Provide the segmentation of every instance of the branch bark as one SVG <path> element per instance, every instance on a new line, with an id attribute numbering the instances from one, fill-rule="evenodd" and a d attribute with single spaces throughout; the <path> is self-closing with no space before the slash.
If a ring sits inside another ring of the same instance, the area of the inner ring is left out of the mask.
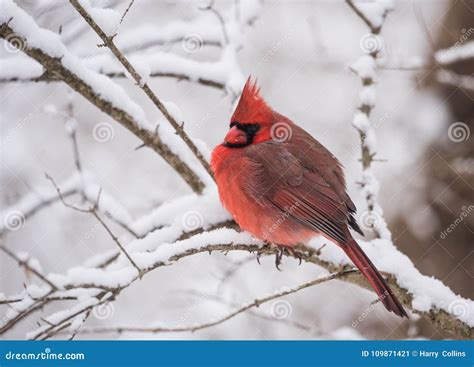
<path id="1" fill-rule="evenodd" d="M 138 85 L 145 93 L 173 127 L 178 135 L 182 139 L 211 177 L 214 176 L 209 164 L 192 140 L 189 137 L 183 128 L 184 122 L 180 124 L 151 89 L 147 83 L 143 83 L 142 77 L 128 60 L 122 52 L 118 49 L 113 40 L 114 36 L 107 36 L 106 34 L 79 2 L 78 0 L 69 0 L 72 5 L 102 40 L 104 44 L 131 75 Z"/>
<path id="2" fill-rule="evenodd" d="M 23 51 L 42 65 L 48 74 L 66 83 L 67 85 L 80 94 L 102 111 L 121 124 L 135 135 L 147 146 L 163 157 L 168 164 L 181 176 L 196 193 L 201 193 L 204 188 L 204 184 L 192 169 L 184 162 L 161 140 L 159 136 L 151 131 L 140 126 L 131 115 L 126 112 L 105 99 L 96 93 L 92 87 L 66 67 L 62 63 L 61 59 L 52 57 L 39 48 L 33 47 L 27 42 L 29 41 L 23 38 L 22 47 Z M 18 38 L 18 36 L 12 28 L 7 23 L 3 23 L 0 27 L 0 38 L 9 39 L 9 37 Z"/>
<path id="3" fill-rule="evenodd" d="M 149 77 L 155 77 L 174 78 L 181 81 L 195 82 L 202 85 L 211 87 L 222 90 L 225 90 L 225 84 L 214 80 L 203 78 L 198 78 L 197 80 L 193 80 L 190 76 L 181 73 L 161 72 L 152 72 Z M 37 77 L 31 78 L 24 78 L 20 76 L 16 77 L 6 78 L 0 78 L 0 83 L 10 83 L 17 82 L 21 83 L 38 82 L 46 82 L 46 83 L 62 81 L 54 75 L 52 75 L 46 72 L 41 75 Z M 125 73 L 121 72 L 116 72 L 112 73 L 100 73 L 110 78 L 114 78 L 121 79 L 126 78 Z"/>
<path id="4" fill-rule="evenodd" d="M 89 329 L 83 331 L 86 333 L 92 333 L 97 332 L 101 333 L 114 332 L 140 332 L 153 333 L 176 332 L 184 332 L 188 331 L 193 332 L 221 324 L 235 317 L 244 312 L 253 308 L 258 308 L 259 306 L 268 302 L 319 284 L 335 279 L 339 279 L 341 280 L 352 273 L 358 272 L 356 270 L 349 270 L 331 274 L 325 277 L 315 279 L 287 290 L 272 294 L 272 295 L 256 299 L 252 302 L 238 308 L 229 314 L 214 321 L 208 322 L 193 326 L 175 327 L 131 327 L 123 326 L 107 328 Z"/>

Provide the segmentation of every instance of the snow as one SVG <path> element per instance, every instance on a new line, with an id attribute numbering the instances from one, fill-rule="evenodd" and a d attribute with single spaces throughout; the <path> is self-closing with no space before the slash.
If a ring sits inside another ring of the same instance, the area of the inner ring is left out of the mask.
<path id="1" fill-rule="evenodd" d="M 412 308 L 417 311 L 426 312 L 434 308 L 441 309 L 461 320 L 471 327 L 474 327 L 474 301 L 462 297 L 456 294 L 439 280 L 432 277 L 421 274 L 409 257 L 399 251 L 391 241 L 383 239 L 377 239 L 370 241 L 357 241 L 364 251 L 379 270 L 393 274 L 401 287 L 407 290 L 412 297 Z M 329 244 L 321 249 L 320 259 L 341 265 L 350 264 L 350 260 L 337 245 Z M 312 248 L 319 249 L 323 243 L 327 243 L 327 240 L 317 237 L 311 241 L 310 245 Z"/>
<path id="2" fill-rule="evenodd" d="M 242 233 L 229 229 L 218 229 L 181 240 L 198 228 L 210 229 L 216 224 L 232 218 L 221 206 L 215 185 L 166 121 L 161 119 L 158 123 L 158 135 L 192 168 L 207 185 L 202 195 L 193 194 L 162 202 L 163 197 L 156 198 L 148 192 L 143 192 L 143 200 L 130 204 L 134 209 L 140 206 L 153 209 L 132 215 L 120 200 L 106 191 L 102 191 L 99 210 L 116 221 L 125 224 L 143 238 L 135 239 L 123 230 L 113 226 L 130 255 L 139 266 L 147 269 L 161 262 L 169 264 L 169 257 L 199 249 L 210 244 L 261 244 L 247 233 Z M 210 79 L 223 84 L 231 91 L 239 91 L 244 81 L 238 61 L 245 63 L 246 52 L 260 53 L 247 49 L 244 30 L 262 9 L 261 1 L 234 2 L 240 6 L 237 16 L 232 4 L 222 13 L 225 19 L 229 42 L 225 45 L 220 24 L 211 13 L 201 12 L 198 18 L 164 24 L 159 21 L 159 27 L 136 25 L 116 37 L 119 48 L 130 52 L 127 56 L 146 83 L 152 73 L 176 73 L 189 76 L 191 80 Z M 22 12 L 10 1 L 1 4 L 0 17 L 15 14 L 12 24 L 55 57 L 62 57 L 75 73 L 86 76 L 96 91 L 135 117 L 139 124 L 154 132 L 153 125 L 148 123 L 141 108 L 135 108 L 123 89 L 97 76 L 97 72 L 122 72 L 123 68 L 104 48 L 96 49 L 94 44 L 87 44 L 92 51 L 87 51 L 72 37 L 66 42 L 67 29 L 63 31 L 62 39 L 73 52 L 67 52 L 52 32 L 41 30 L 22 18 Z M 472 301 L 457 296 L 439 281 L 420 274 L 406 256 L 398 252 L 390 240 L 390 234 L 384 220 L 374 222 L 383 239 L 369 242 L 364 241 L 360 244 L 381 270 L 394 272 L 399 281 L 413 296 L 413 305 L 417 311 L 438 307 L 472 325 Z M 110 239 L 99 251 L 80 266 L 48 275 L 48 279 L 56 282 L 62 287 L 85 285 L 105 287 L 126 286 L 137 279 L 137 271 Z M 20 213 L 28 219 L 44 201 L 56 199 L 57 193 L 49 183 L 43 187 L 35 188 L 15 204 L 2 210 L 0 220 L 0 232 L 5 231 L 4 219 L 9 212 Z M 43 68 L 36 62 L 19 53 L 14 56 L 0 59 L 0 78 L 34 78 L 43 74 Z M 35 297 L 42 297 L 50 288 L 33 276 L 30 280 L 42 285 L 31 284 L 17 296 L 0 295 L 0 299 L 24 298 L 22 302 L 16 302 L 6 313 L 10 318 L 32 305 Z M 100 188 L 98 181 L 91 173 L 85 170 L 83 186 L 78 174 L 58 184 L 63 193 L 82 188 L 89 202 L 95 202 Z M 257 289 L 253 280 L 261 268 L 245 270 L 237 286 L 225 290 L 235 298 L 235 293 L 244 291 L 246 282 L 259 298 L 262 288 L 289 290 L 274 281 L 266 283 L 273 275 L 263 277 Z M 58 297 L 77 297 L 78 301 L 66 304 L 72 308 L 97 304 L 96 298 L 102 290 L 95 288 L 63 289 L 53 294 Z M 376 153 L 376 127 L 368 116 L 359 111 L 353 118 L 354 127 L 365 134 L 364 143 L 371 153 Z M 219 43 L 220 47 L 210 47 L 212 58 L 208 59 L 203 51 L 183 57 L 181 38 L 196 34 L 205 42 Z M 376 201 L 380 185 L 370 169 L 363 173 L 361 196 L 372 197 L 375 215 L 382 217 L 382 210 Z M 311 245 L 318 249 L 325 243 L 321 257 L 336 264 L 347 264 L 349 260 L 340 248 L 324 239 L 314 239 Z M 186 98 L 173 98 L 173 91 L 162 90 L 166 97 L 180 103 L 165 102 L 166 107 L 178 122 L 189 120 L 197 115 L 182 114 L 190 111 Z M 110 36 L 116 31 L 118 13 L 106 16 L 109 9 L 92 8 L 89 2 L 83 0 L 93 17 Z M 351 68 L 363 79 L 376 80 L 375 61 L 368 55 L 363 55 Z M 373 24 L 379 24 L 383 18 L 383 3 L 365 3 L 357 4 Z M 359 94 L 359 105 L 374 107 L 376 102 L 375 85 L 363 85 Z M 325 337 L 335 339 L 364 339 L 355 329 L 347 328 L 333 328 Z M 184 278 L 183 267 L 173 270 L 169 267 L 162 271 L 175 271 L 168 277 L 159 272 L 150 274 L 151 281 L 158 279 L 165 285 L 177 274 Z M 70 308 L 58 312 L 56 307 L 46 319 L 56 322 L 71 315 Z M 437 74 L 438 79 L 446 83 L 459 84 L 459 80 L 441 70 Z M 20 255 L 36 270 L 42 271 L 41 264 L 25 253 Z M 447 50 L 450 57 L 462 58 L 465 52 L 464 47 L 456 46 L 455 50 Z M 209 157 L 209 149 L 204 142 L 191 137 L 205 157 Z M 68 332 L 73 332 L 83 324 L 83 317 L 74 317 Z M 224 258 L 199 256 L 201 260 L 223 267 L 217 260 Z M 84 21 L 74 14 L 81 27 L 72 24 L 73 31 L 87 29 Z M 96 268 L 118 254 L 118 259 L 103 269 Z M 141 283 L 129 292 L 142 292 L 148 283 Z M 297 277 L 305 272 L 283 273 L 286 284 L 288 276 Z M 423 135 L 435 135 L 432 125 L 428 124 Z M 467 170 L 469 162 L 459 162 L 455 165 Z M 50 326 L 46 325 L 28 335 L 33 336 Z M 203 99 L 204 103 L 215 107 L 214 100 Z M 151 42 L 160 46 L 143 51 Z M 198 279 L 203 287 L 209 285 L 210 281 Z M 205 319 L 217 313 L 207 311 L 203 315 Z M 88 157 L 85 152 L 83 165 L 89 167 Z M 24 240 L 24 233 L 10 237 Z M 295 70 L 281 70 L 281 76 Z M 396 165 L 407 158 L 389 162 Z M 380 93 L 380 101 L 387 98 L 384 93 Z M 33 250 L 21 243 L 21 249 Z M 193 273 L 195 269 L 186 269 L 186 274 Z M 46 113 L 57 113 L 48 107 Z M 40 88 L 60 85 L 52 83 Z M 84 130 L 78 129 L 79 138 Z M 271 98 L 278 98 L 276 91 Z M 181 111 L 177 105 L 187 108 Z M 30 228 L 23 232 L 28 236 Z M 85 51 L 93 54 L 84 56 Z M 323 270 L 320 276 L 328 274 Z"/>
<path id="3" fill-rule="evenodd" d="M 160 138 L 170 149 L 176 155 L 192 169 L 206 186 L 214 185 L 214 182 L 207 172 L 202 166 L 184 141 L 179 136 L 171 125 L 166 121 L 159 121 L 157 132 Z M 173 112 L 177 112 L 175 108 Z M 210 155 L 208 154 L 203 154 L 204 155 Z"/>
<path id="4" fill-rule="evenodd" d="M 182 241 L 176 241 L 175 243 L 161 244 L 154 252 L 148 253 L 134 254 L 134 258 L 139 266 L 143 268 L 149 268 L 158 263 L 168 262 L 169 259 L 177 254 L 181 254 L 193 249 L 196 250 L 209 245 L 228 244 L 257 244 L 262 245 L 262 243 L 252 237 L 249 233 L 243 232 L 238 232 L 232 229 L 226 228 L 221 228 L 212 231 L 200 233 Z"/>
<path id="5" fill-rule="evenodd" d="M 121 14 L 114 10 L 109 8 L 101 9 L 103 8 L 97 8 L 92 6 L 89 0 L 79 0 L 79 2 L 86 11 L 93 19 L 97 24 L 104 32 L 107 36 L 111 37 L 117 33 L 121 18 Z"/>
<path id="6" fill-rule="evenodd" d="M 38 77 L 43 74 L 43 67 L 39 63 L 34 60 L 23 55 L 15 57 L 3 58 L 0 59 L 0 79 L 9 79 L 14 78 L 25 79 Z"/>
<path id="7" fill-rule="evenodd" d="M 445 65 L 466 60 L 474 58 L 474 41 L 472 40 L 465 43 L 460 43 L 462 44 L 456 43 L 451 47 L 447 49 L 438 50 L 435 54 L 435 58 L 438 63 Z"/>
<path id="8" fill-rule="evenodd" d="M 375 82 L 376 78 L 376 64 L 374 58 L 369 55 L 363 55 L 358 58 L 349 68 L 356 73 L 361 79 L 369 79 Z"/>
<path id="9" fill-rule="evenodd" d="M 18 202 L 12 206 L 5 209 L 0 213 L 0 233 L 12 228 L 21 225 L 12 221 L 15 219 L 25 222 L 29 214 L 34 212 L 45 202 L 47 202 L 57 198 L 57 191 L 50 185 L 49 187 L 41 188 L 37 188 L 25 196 Z M 73 175 L 72 177 L 61 184 L 61 188 L 63 195 L 64 195 L 78 188 L 80 184 L 80 177 L 77 175 Z"/>
<path id="10" fill-rule="evenodd" d="M 369 131 L 370 127 L 370 122 L 366 114 L 361 112 L 356 112 L 354 116 L 353 123 L 354 126 L 361 132 L 365 134 Z"/>
<path id="11" fill-rule="evenodd" d="M 48 275 L 48 280 L 49 280 L 59 287 L 88 285 L 92 286 L 108 288 L 115 288 L 122 287 L 130 283 L 138 275 L 137 270 L 133 267 L 127 267 L 117 270 L 111 270 L 95 269 L 83 267 L 75 267 L 70 269 L 69 269 L 65 275 L 57 274 L 52 273 Z"/>
<path id="12" fill-rule="evenodd" d="M 186 21 L 175 21 L 170 24 L 163 25 L 159 27 L 158 32 L 156 27 L 147 24 L 136 27 L 128 32 L 119 34 L 116 41 L 118 47 L 125 52 L 131 49 L 140 49 L 150 44 L 162 44 L 175 42 L 179 41 L 183 38 L 190 34 L 199 34 L 203 41 L 210 42 L 220 43 L 222 38 L 220 25 L 215 22 L 210 13 L 207 17 L 203 16 L 194 20 Z"/>
<path id="13" fill-rule="evenodd" d="M 378 0 L 374 1 L 360 0 L 354 0 L 353 2 L 355 7 L 357 7 L 361 13 L 363 13 L 365 18 L 371 23 L 372 27 L 377 28 L 381 27 L 388 11 L 392 10 L 394 8 L 394 4 L 392 0 Z"/>
<path id="14" fill-rule="evenodd" d="M 135 57 L 131 57 L 129 60 L 132 65 L 137 72 L 140 76 L 141 77 L 140 84 L 142 87 L 150 81 L 151 69 L 149 64 L 147 60 L 143 58 Z M 134 84 L 135 82 L 132 76 L 127 72 L 126 73 L 127 76 Z"/>
<path id="15" fill-rule="evenodd" d="M 0 6 L 0 23 L 4 22 L 11 18 L 10 27 L 19 35 L 25 38 L 31 47 L 38 48 L 50 56 L 61 59 L 62 64 L 89 85 L 90 85 L 97 94 L 119 108 L 130 114 L 141 127 L 146 129 L 152 126 L 146 121 L 145 114 L 141 107 L 131 100 L 123 88 L 105 76 L 86 68 L 83 62 L 68 51 L 61 41 L 60 36 L 48 30 L 39 27 L 29 15 L 10 0 L 3 0 Z"/>

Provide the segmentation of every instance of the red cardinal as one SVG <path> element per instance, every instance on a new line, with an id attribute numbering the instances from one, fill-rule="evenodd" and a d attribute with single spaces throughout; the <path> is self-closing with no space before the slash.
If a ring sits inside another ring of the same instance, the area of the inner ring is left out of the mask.
<path id="1" fill-rule="evenodd" d="M 337 158 L 307 132 L 286 117 L 271 109 L 261 96 L 259 88 L 249 78 L 244 88 L 236 109 L 231 119 L 230 128 L 222 144 L 218 145 L 212 153 L 211 164 L 218 187 L 220 199 L 223 205 L 231 214 L 240 227 L 264 241 L 289 248 L 300 243 L 305 244 L 313 237 L 319 234 L 338 244 L 367 279 L 387 309 L 398 315 L 407 317 L 405 310 L 392 292 L 382 276 L 351 235 L 349 227 L 363 235 L 353 215 L 356 211 L 355 205 L 346 192 L 345 180 L 341 165 Z"/>

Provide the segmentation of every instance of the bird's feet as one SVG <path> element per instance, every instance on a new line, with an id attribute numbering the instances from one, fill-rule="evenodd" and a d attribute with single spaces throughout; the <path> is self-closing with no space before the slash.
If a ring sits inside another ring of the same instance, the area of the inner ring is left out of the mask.
<path id="1" fill-rule="evenodd" d="M 275 254 L 275 263 L 277 270 L 281 271 L 280 267 L 281 261 L 285 252 L 289 255 L 299 260 L 299 265 L 301 265 L 302 261 L 302 259 L 300 255 L 290 246 L 282 245 L 273 245 L 277 247 L 277 251 Z"/>

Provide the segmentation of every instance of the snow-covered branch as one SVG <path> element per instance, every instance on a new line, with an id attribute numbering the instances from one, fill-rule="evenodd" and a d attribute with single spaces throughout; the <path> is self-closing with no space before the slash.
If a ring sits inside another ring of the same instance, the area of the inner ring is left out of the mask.
<path id="1" fill-rule="evenodd" d="M 165 202 L 136 217 L 114 197 L 101 189 L 93 175 L 84 169 L 79 159 L 75 130 L 71 134 L 75 155 L 76 172 L 67 180 L 48 190 L 36 190 L 39 194 L 29 194 L 2 212 L 0 251 L 23 268 L 29 277 L 24 289 L 8 296 L 0 293 L 0 304 L 9 307 L 0 325 L 0 334 L 5 334 L 40 310 L 39 327 L 26 335 L 32 339 L 46 339 L 66 335 L 71 338 L 80 333 L 141 331 L 148 332 L 194 331 L 221 324 L 250 309 L 254 310 L 261 304 L 335 278 L 371 290 L 365 279 L 352 265 L 337 246 L 326 246 L 324 241 L 315 238 L 308 246 L 296 246 L 294 252 L 284 254 L 324 270 L 322 276 L 296 287 L 284 289 L 242 305 L 232 306 L 235 310 L 216 320 L 184 327 L 164 326 L 82 328 L 91 315 L 112 305 L 124 290 L 139 284 L 142 278 L 185 259 L 204 261 L 202 254 L 215 253 L 251 252 L 253 257 L 247 257 L 223 275 L 225 280 L 237 271 L 240 265 L 260 256 L 276 256 L 280 250 L 274 246 L 262 243 L 239 229 L 220 205 L 215 185 L 193 154 L 200 153 L 182 128 L 173 105 L 160 101 L 146 83 L 149 76 L 164 76 L 193 81 L 234 92 L 240 87 L 243 78 L 236 62 L 237 51 L 242 45 L 242 31 L 258 14 L 259 2 L 236 2 L 229 11 L 221 14 L 211 6 L 201 10 L 210 16 L 203 21 L 177 23 L 165 26 L 155 36 L 154 29 L 139 28 L 115 37 L 117 29 L 98 15 L 98 9 L 88 8 L 85 1 L 70 0 L 121 63 L 104 53 L 85 58 L 74 56 L 53 32 L 40 29 L 28 15 L 11 2 L 2 2 L 0 36 L 14 45 L 20 40 L 20 47 L 31 59 L 12 58 L 1 62 L 0 77 L 10 81 L 31 80 L 64 82 L 101 110 L 119 122 L 165 159 L 193 188 L 194 193 Z M 456 295 L 440 281 L 421 274 L 409 258 L 394 246 L 377 202 L 378 182 L 370 171 L 376 150 L 374 127 L 369 118 L 375 104 L 376 61 L 381 40 L 379 33 L 389 9 L 386 1 L 373 3 L 348 1 L 349 5 L 371 30 L 365 39 L 366 53 L 351 68 L 362 80 L 359 106 L 353 121 L 362 142 L 363 194 L 369 206 L 369 220 L 378 238 L 372 241 L 360 241 L 360 245 L 387 279 L 388 284 L 407 309 L 424 316 L 434 324 L 460 338 L 472 338 L 474 325 L 474 302 Z M 24 253 L 17 252 L 5 243 L 8 231 L 20 229 L 24 221 L 47 206 L 57 201 L 95 216 L 108 234 L 111 248 L 61 272 L 45 272 L 36 260 Z M 187 42 L 194 32 L 199 32 L 203 45 L 212 45 L 220 53 L 217 61 L 196 61 L 172 53 L 154 52 L 144 55 L 133 55 L 136 51 L 160 45 Z M 144 113 L 111 78 L 131 77 L 171 122 L 179 136 L 167 125 L 156 128 L 145 119 Z M 79 207 L 69 203 L 73 194 L 81 195 L 84 200 Z M 109 220 L 118 223 L 120 228 L 108 227 Z M 21 214 L 19 218 L 8 213 Z M 113 19 L 120 20 L 120 14 Z"/>
<path id="2" fill-rule="evenodd" d="M 353 273 L 357 272 L 357 270 L 347 270 L 321 277 L 320 277 L 300 285 L 273 292 L 272 294 L 259 298 L 235 308 L 235 310 L 227 315 L 205 323 L 188 326 L 171 327 L 159 326 L 134 327 L 126 326 L 119 326 L 110 328 L 86 329 L 83 331 L 86 333 L 134 332 L 151 333 L 184 332 L 194 332 L 198 330 L 206 329 L 223 323 L 253 308 L 257 308 L 261 305 L 271 301 L 300 291 L 304 289 L 324 283 L 334 279 L 344 280 L 345 277 Z"/>
<path id="3" fill-rule="evenodd" d="M 361 49 L 367 54 L 360 57 L 349 67 L 361 80 L 362 88 L 359 94 L 359 104 L 353 120 L 353 125 L 359 133 L 361 144 L 362 165 L 363 169 L 362 177 L 359 183 L 367 203 L 367 211 L 362 214 L 361 219 L 363 226 L 374 231 L 376 237 L 390 240 L 391 234 L 384 219 L 382 209 L 378 203 L 379 184 L 371 168 L 376 152 L 376 145 L 375 126 L 370 120 L 370 115 L 375 106 L 376 94 L 375 90 L 377 57 L 383 46 L 383 41 L 379 34 L 386 16 L 393 7 L 390 1 L 380 1 L 370 2 L 346 0 L 348 4 L 361 19 L 369 26 L 370 32 L 364 35 L 360 41 Z"/>
<path id="4" fill-rule="evenodd" d="M 8 3 L 2 3 L 4 8 L 0 18 L 0 37 L 9 41 L 21 39 L 23 43 L 21 49 L 29 56 L 45 67 L 46 72 L 60 79 L 87 99 L 94 105 L 120 123 L 138 137 L 144 144 L 160 154 L 189 185 L 195 192 L 201 192 L 204 187 L 203 181 L 187 163 L 182 161 L 180 157 L 166 144 L 162 140 L 159 135 L 153 131 L 153 127 L 146 119 L 143 110 L 129 98 L 124 89 L 114 83 L 108 78 L 90 70 L 84 66 L 82 62 L 69 52 L 61 42 L 58 36 L 50 31 L 39 28 L 31 17 L 12 3 Z"/>
<path id="5" fill-rule="evenodd" d="M 107 35 L 84 7 L 78 0 L 70 0 L 70 2 L 78 12 L 103 41 L 105 46 L 109 49 L 132 77 L 140 88 L 141 88 L 154 104 L 161 112 L 172 126 L 178 135 L 186 144 L 196 157 L 200 163 L 211 177 L 213 176 L 210 166 L 200 151 L 184 130 L 184 122 L 179 123 L 174 116 L 152 90 L 146 81 L 133 65 L 129 61 L 125 55 L 118 49 L 113 40 L 114 35 Z"/>

